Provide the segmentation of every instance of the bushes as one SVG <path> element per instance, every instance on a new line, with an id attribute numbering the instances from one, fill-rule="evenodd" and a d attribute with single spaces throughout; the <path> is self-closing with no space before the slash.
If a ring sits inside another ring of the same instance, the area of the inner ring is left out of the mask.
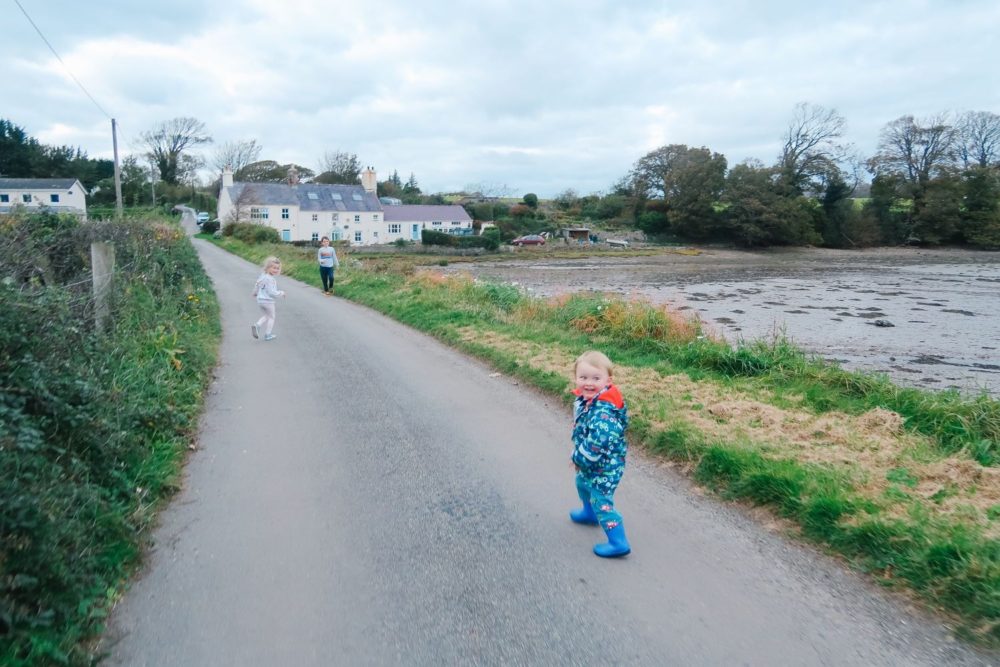
<path id="1" fill-rule="evenodd" d="M 224 225 L 222 231 L 224 236 L 231 236 L 248 244 L 279 243 L 282 241 L 279 231 L 266 225 L 248 223 L 233 223 L 231 222 Z"/>
<path id="2" fill-rule="evenodd" d="M 218 334 L 218 312 L 192 245 L 174 225 L 135 222 L 79 224 L 75 219 L 46 214 L 5 219 L 0 226 L 0 387 L 0 579 L 0 665 L 90 664 L 90 657 L 80 643 L 98 629 L 108 603 L 138 552 L 138 536 L 150 519 L 155 501 L 171 488 L 215 358 L 214 349 Z M 110 241 L 116 250 L 111 330 L 100 336 L 93 329 L 93 305 L 89 293 L 89 243 L 93 240 Z"/>

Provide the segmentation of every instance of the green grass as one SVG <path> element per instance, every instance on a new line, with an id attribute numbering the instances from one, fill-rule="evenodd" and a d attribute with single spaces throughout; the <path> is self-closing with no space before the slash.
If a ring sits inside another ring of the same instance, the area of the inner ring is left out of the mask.
<path id="1" fill-rule="evenodd" d="M 542 302 L 508 285 L 421 276 L 414 262 L 383 257 L 369 259 L 348 253 L 338 274 L 338 294 L 371 307 L 430 334 L 568 402 L 568 371 L 532 365 L 527 351 L 561 350 L 568 360 L 585 349 L 598 346 L 623 367 L 669 376 L 680 373 L 715 390 L 817 414 L 860 415 L 878 407 L 902 415 L 904 432 L 919 436 L 904 456 L 911 464 L 888 471 L 884 495 L 870 496 L 860 484 L 872 474 L 856 467 L 839 468 L 789 457 L 768 442 L 757 442 L 746 436 L 720 442 L 681 416 L 688 409 L 697 415 L 704 407 L 692 396 L 677 395 L 666 382 L 658 394 L 627 397 L 634 407 L 630 440 L 691 470 L 694 478 L 723 497 L 770 508 L 796 525 L 801 536 L 841 555 L 882 582 L 915 590 L 929 605 L 959 618 L 963 633 L 988 645 L 1000 645 L 1000 546 L 987 525 L 1000 519 L 997 505 L 979 514 L 941 513 L 935 510 L 960 491 L 975 494 L 976 490 L 944 488 L 925 501 L 915 492 L 921 463 L 955 455 L 989 466 L 997 464 L 997 444 L 1000 439 L 1000 403 L 985 396 L 972 397 L 897 387 L 885 378 L 850 372 L 808 356 L 784 340 L 750 342 L 733 347 L 705 336 L 697 325 L 649 304 L 598 295 L 576 295 Z M 312 253 L 285 246 L 250 247 L 227 239 L 221 245 L 256 262 L 273 253 L 282 256 L 287 275 L 319 286 Z"/>

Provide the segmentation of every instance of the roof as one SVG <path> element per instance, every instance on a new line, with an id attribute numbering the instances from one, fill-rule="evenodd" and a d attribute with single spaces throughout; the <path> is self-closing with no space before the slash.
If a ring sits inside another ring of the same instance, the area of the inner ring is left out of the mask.
<path id="1" fill-rule="evenodd" d="M 360 185 L 305 184 L 301 183 L 294 186 L 283 183 L 253 183 L 239 182 L 229 187 L 230 200 L 234 203 L 247 191 L 246 205 L 298 205 L 301 211 L 381 211 L 382 207 L 374 193 L 368 192 Z"/>
<path id="2" fill-rule="evenodd" d="M 25 190 L 68 190 L 78 183 L 78 179 L 72 178 L 0 178 L 0 188 L 6 189 Z"/>
<path id="3" fill-rule="evenodd" d="M 385 222 L 421 222 L 444 221 L 466 221 L 471 223 L 472 219 L 463 207 L 456 205 L 401 205 L 397 206 L 389 206 L 384 209 Z"/>

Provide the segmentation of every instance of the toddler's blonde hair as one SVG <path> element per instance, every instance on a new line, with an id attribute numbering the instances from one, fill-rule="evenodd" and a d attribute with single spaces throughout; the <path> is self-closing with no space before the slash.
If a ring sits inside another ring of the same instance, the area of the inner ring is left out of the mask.
<path id="1" fill-rule="evenodd" d="M 274 256 L 270 256 L 263 262 L 263 269 L 265 272 L 273 265 L 278 265 L 280 268 L 281 261 L 278 257 Z"/>
<path id="2" fill-rule="evenodd" d="M 583 353 L 575 360 L 573 368 L 575 374 L 580 363 L 586 363 L 602 370 L 606 371 L 609 377 L 613 375 L 613 364 L 609 358 L 602 352 L 595 350 L 591 350 Z"/>

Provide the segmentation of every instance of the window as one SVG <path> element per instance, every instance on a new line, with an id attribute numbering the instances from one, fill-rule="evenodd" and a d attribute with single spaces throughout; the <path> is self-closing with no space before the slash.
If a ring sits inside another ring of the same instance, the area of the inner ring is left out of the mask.
<path id="1" fill-rule="evenodd" d="M 9 203 L 9 195 L 7 194 L 0 194 L 0 203 Z"/>
<path id="2" fill-rule="evenodd" d="M 311 240 L 315 242 L 319 240 L 319 235 L 317 232 L 313 232 L 311 236 Z"/>
<path id="3" fill-rule="evenodd" d="M 334 201 L 342 201 L 342 197 L 340 193 L 332 193 L 331 195 Z"/>
<path id="4" fill-rule="evenodd" d="M 372 220 L 377 222 L 379 219 L 379 214 L 375 213 L 377 214 L 373 214 Z"/>
<path id="5" fill-rule="evenodd" d="M 360 194 L 355 192 L 356 193 L 352 193 L 352 199 L 355 201 L 359 201 L 359 202 L 363 200 L 363 198 Z"/>
<path id="6" fill-rule="evenodd" d="M 337 241 L 341 239 L 340 229 L 334 228 L 331 232 L 331 241 Z"/>
<path id="7" fill-rule="evenodd" d="M 334 221 L 338 221 L 338 215 L 337 213 L 333 213 L 332 216 L 332 220 Z"/>
<path id="8" fill-rule="evenodd" d="M 318 214 L 312 214 L 311 218 L 313 222 L 317 222 L 318 220 Z"/>
<path id="9" fill-rule="evenodd" d="M 355 215 L 354 217 L 354 221 L 356 222 L 360 222 L 360 215 Z"/>
<path id="10" fill-rule="evenodd" d="M 373 234 L 373 238 L 377 240 L 378 238 L 378 231 L 374 231 Z"/>
<path id="11" fill-rule="evenodd" d="M 460 226 L 462 222 L 458 221 L 452 221 L 451 224 L 453 226 Z"/>
<path id="12" fill-rule="evenodd" d="M 313 200 L 318 200 L 319 198 L 318 194 L 314 192 L 308 192 L 307 195 L 308 199 Z"/>
<path id="13" fill-rule="evenodd" d="M 357 244 L 362 242 L 362 232 L 357 230 L 354 234 L 354 240 Z"/>
<path id="14" fill-rule="evenodd" d="M 250 212 L 250 216 L 251 220 L 267 220 L 269 217 L 269 213 L 267 207 L 251 207 Z"/>
<path id="15" fill-rule="evenodd" d="M 22 194 L 22 202 L 24 203 L 28 203 L 30 204 L 32 200 L 32 196 L 29 194 Z"/>
<path id="16" fill-rule="evenodd" d="M 289 219 L 290 216 L 288 208 L 282 208 L 281 211 L 281 218 L 285 220 Z"/>
<path id="17" fill-rule="evenodd" d="M 59 203 L 60 199 L 60 198 L 59 194 L 53 194 L 50 194 L 50 203 Z"/>
<path id="18" fill-rule="evenodd" d="M 397 223 L 389 223 L 389 234 L 401 234 L 401 225 Z"/>
<path id="19" fill-rule="evenodd" d="M 442 225 L 442 222 L 440 221 L 434 221 L 430 224 L 432 224 L 432 226 L 438 226 L 438 227 Z"/>

